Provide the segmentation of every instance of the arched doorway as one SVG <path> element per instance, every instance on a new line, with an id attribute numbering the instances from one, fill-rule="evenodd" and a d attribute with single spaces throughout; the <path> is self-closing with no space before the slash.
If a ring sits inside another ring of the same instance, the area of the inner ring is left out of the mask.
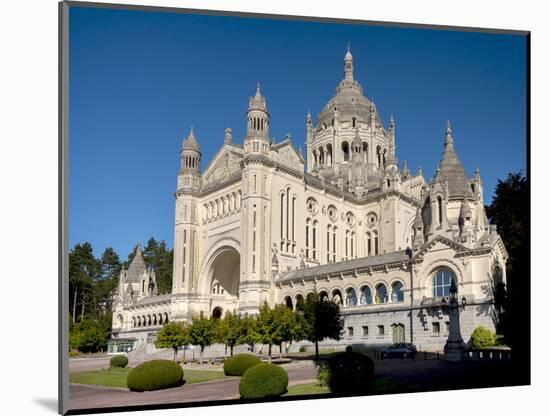
<path id="1" fill-rule="evenodd" d="M 223 316 L 223 310 L 232 310 L 236 309 L 239 293 L 240 267 L 240 256 L 238 251 L 234 248 L 230 246 L 223 246 L 214 252 L 209 263 L 209 267 L 207 270 L 205 286 L 203 286 L 207 293 L 211 298 L 211 316 L 215 318 Z"/>
<path id="2" fill-rule="evenodd" d="M 223 311 L 221 307 L 216 307 L 213 309 L 212 316 L 215 319 L 221 319 L 223 312 Z"/>
<path id="3" fill-rule="evenodd" d="M 403 324 L 393 324 L 392 327 L 392 342 L 395 343 L 405 342 L 405 329 Z"/>

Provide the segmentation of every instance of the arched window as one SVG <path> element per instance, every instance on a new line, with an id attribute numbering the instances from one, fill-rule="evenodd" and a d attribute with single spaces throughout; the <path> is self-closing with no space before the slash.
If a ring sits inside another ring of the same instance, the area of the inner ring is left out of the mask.
<path id="1" fill-rule="evenodd" d="M 357 121 L 355 117 L 353 117 L 352 120 L 352 127 L 355 128 L 357 124 Z"/>
<path id="2" fill-rule="evenodd" d="M 290 308 L 288 309 L 293 309 L 293 305 L 292 298 L 290 296 L 286 296 L 284 299 L 286 307 Z"/>
<path id="3" fill-rule="evenodd" d="M 382 165 L 382 161 L 381 156 L 382 158 L 381 151 L 381 147 L 379 146 L 377 146 L 376 151 L 377 159 L 377 163 L 378 167 L 381 167 Z"/>
<path id="4" fill-rule="evenodd" d="M 346 306 L 356 306 L 357 304 L 357 298 L 355 289 L 351 288 L 348 288 L 346 291 Z"/>
<path id="5" fill-rule="evenodd" d="M 371 290 L 369 286 L 363 286 L 365 287 L 361 288 L 361 294 L 360 303 L 363 304 L 372 304 L 372 295 Z"/>
<path id="6" fill-rule="evenodd" d="M 376 286 L 375 304 L 382 304 L 387 303 L 388 299 L 387 289 L 385 285 L 381 283 Z"/>
<path id="7" fill-rule="evenodd" d="M 328 301 L 329 299 L 328 293 L 326 291 L 323 291 L 319 292 L 319 299 L 322 301 Z"/>
<path id="8" fill-rule="evenodd" d="M 333 227 L 333 231 L 332 248 L 332 261 L 335 262 L 336 262 L 337 240 L 336 236 L 337 234 L 337 227 Z"/>
<path id="9" fill-rule="evenodd" d="M 298 294 L 295 299 L 296 309 L 299 310 L 303 310 L 304 303 L 304 299 L 302 295 L 300 294 Z"/>
<path id="10" fill-rule="evenodd" d="M 367 142 L 363 142 L 362 147 L 363 145 L 363 163 L 366 164 L 368 163 L 368 144 Z"/>
<path id="11" fill-rule="evenodd" d="M 331 144 L 327 144 L 326 153 L 326 165 L 328 166 L 332 166 L 333 162 L 332 164 L 333 155 L 332 146 Z"/>
<path id="12" fill-rule="evenodd" d="M 337 289 L 332 292 L 332 299 L 334 303 L 338 304 L 342 304 L 342 295 L 339 289 Z"/>
<path id="13" fill-rule="evenodd" d="M 345 235 L 345 255 L 346 261 L 348 258 L 349 250 L 349 246 L 350 234 L 349 230 L 346 230 Z"/>
<path id="14" fill-rule="evenodd" d="M 168 315 L 165 311 L 164 316 L 164 323 L 168 323 L 169 321 Z"/>
<path id="15" fill-rule="evenodd" d="M 366 255 L 368 256 L 372 255 L 372 237 L 370 232 L 367 232 L 366 234 L 367 250 Z"/>
<path id="16" fill-rule="evenodd" d="M 330 253 L 331 255 L 330 244 L 331 228 L 332 228 L 330 224 L 328 225 L 327 226 L 327 263 L 331 262 L 330 261 Z"/>
<path id="17" fill-rule="evenodd" d="M 305 241 L 306 239 L 305 246 L 306 246 L 305 251 L 305 255 L 306 259 L 310 258 L 310 235 L 311 221 L 308 217 L 306 220 L 306 226 Z"/>
<path id="18" fill-rule="evenodd" d="M 438 224 L 442 225 L 443 210 L 442 205 L 442 201 L 441 196 L 438 196 L 437 199 L 437 206 L 438 212 L 437 210 L 438 219 L 437 217 L 438 223 Z"/>
<path id="19" fill-rule="evenodd" d="M 316 220 L 313 221 L 312 238 L 312 251 L 313 259 L 317 260 L 317 227 L 318 221 Z"/>
<path id="20" fill-rule="evenodd" d="M 403 285 L 401 282 L 395 282 L 392 286 L 392 302 L 395 303 L 404 302 L 404 298 Z"/>
<path id="21" fill-rule="evenodd" d="M 378 247 L 379 245 L 378 239 L 378 235 L 377 231 L 374 231 L 373 234 L 373 238 L 374 254 L 377 255 L 378 255 L 379 251 Z"/>
<path id="22" fill-rule="evenodd" d="M 355 258 L 356 242 L 356 237 L 355 232 L 352 232 L 351 234 L 351 238 L 350 242 L 351 246 L 351 258 Z"/>
<path id="23" fill-rule="evenodd" d="M 432 280 L 433 290 L 433 296 L 438 297 L 449 296 L 450 289 L 452 280 L 455 279 L 456 283 L 456 278 L 454 274 L 451 270 L 445 268 L 443 269 L 439 269 L 434 275 Z"/>
<path id="24" fill-rule="evenodd" d="M 341 145 L 343 158 L 343 162 L 348 162 L 349 160 L 349 146 L 348 142 L 344 141 L 343 141 Z"/>

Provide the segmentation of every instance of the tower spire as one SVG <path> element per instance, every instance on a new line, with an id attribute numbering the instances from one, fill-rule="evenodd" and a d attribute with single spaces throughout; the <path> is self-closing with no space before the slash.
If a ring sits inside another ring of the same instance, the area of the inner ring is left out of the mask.
<path id="1" fill-rule="evenodd" d="M 348 42 L 348 47 L 344 60 L 344 80 L 349 82 L 353 82 L 354 81 L 353 68 L 353 57 L 350 51 L 349 44 Z"/>

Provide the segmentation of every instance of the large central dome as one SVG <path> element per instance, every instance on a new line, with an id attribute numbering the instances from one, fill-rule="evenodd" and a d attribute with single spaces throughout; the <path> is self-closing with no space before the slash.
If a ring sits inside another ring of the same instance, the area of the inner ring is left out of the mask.
<path id="1" fill-rule="evenodd" d="M 382 122 L 374 104 L 363 95 L 363 91 L 358 81 L 354 79 L 353 68 L 353 57 L 348 49 L 344 59 L 344 77 L 337 87 L 335 96 L 328 101 L 319 115 L 318 122 L 318 126 L 322 126 L 323 124 L 330 125 L 336 112 L 340 120 L 345 121 L 349 121 L 355 118 L 359 121 L 368 122 L 372 110 L 378 125 L 382 125 Z"/>

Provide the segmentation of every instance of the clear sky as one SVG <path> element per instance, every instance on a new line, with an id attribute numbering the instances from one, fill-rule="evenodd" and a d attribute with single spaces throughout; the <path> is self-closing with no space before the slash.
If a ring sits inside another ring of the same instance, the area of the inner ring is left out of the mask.
<path id="1" fill-rule="evenodd" d="M 343 58 L 349 41 L 354 59 L 355 74 L 367 97 L 374 99 L 386 127 L 391 113 L 395 116 L 398 161 L 406 160 L 413 173 L 421 165 L 426 179 L 432 178 L 442 154 L 446 120 L 451 119 L 457 153 L 470 177 L 479 165 L 485 189 L 485 203 L 490 203 L 496 182 L 510 173 L 526 167 L 526 58 L 525 39 L 521 36 L 395 28 L 376 26 L 322 23 L 70 7 L 70 133 L 69 216 L 70 247 L 79 242 L 90 241 L 97 256 L 109 245 L 124 259 L 138 241 L 144 243 L 152 236 L 173 245 L 174 199 L 181 143 L 192 125 L 201 148 L 203 170 L 222 144 L 225 127 L 232 127 L 234 141 L 242 143 L 248 99 L 260 81 L 271 116 L 270 134 L 278 142 L 289 132 L 295 145 L 305 149 L 305 117 L 309 109 L 315 118 L 333 94 L 343 75 Z"/>

